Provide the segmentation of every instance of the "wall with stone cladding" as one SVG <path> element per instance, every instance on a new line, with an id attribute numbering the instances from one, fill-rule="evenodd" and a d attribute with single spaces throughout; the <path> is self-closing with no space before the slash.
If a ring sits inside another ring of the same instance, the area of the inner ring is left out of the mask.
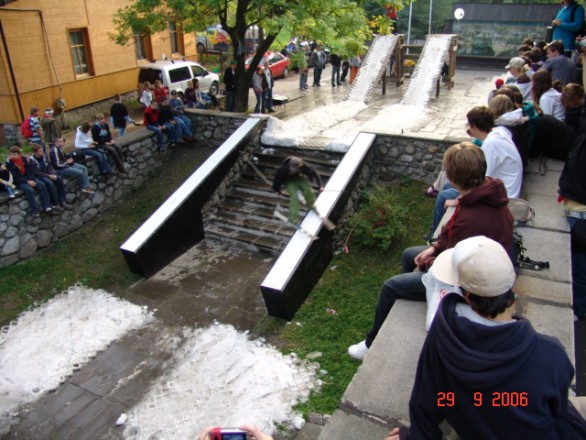
<path id="1" fill-rule="evenodd" d="M 67 211 L 53 215 L 44 214 L 39 218 L 33 218 L 28 214 L 29 206 L 25 197 L 19 197 L 11 200 L 6 197 L 4 192 L 0 193 L 0 268 L 14 264 L 35 254 L 37 250 L 41 249 L 77 230 L 123 199 L 132 189 L 143 185 L 151 170 L 162 166 L 171 153 L 160 153 L 155 150 L 156 143 L 151 133 L 144 129 L 129 134 L 118 141 L 126 152 L 129 165 L 129 175 L 124 177 L 100 177 L 97 165 L 89 158 L 88 163 L 88 172 L 96 193 L 94 196 L 81 193 L 75 180 L 66 180 L 67 201 L 74 206 L 74 211 Z M 193 147 L 203 146 L 215 149 L 241 125 L 245 117 L 220 113 L 203 112 L 188 112 L 197 133 L 197 141 Z M 239 171 L 234 169 L 226 178 L 233 180 L 237 178 Z M 230 183 L 228 179 L 223 186 L 225 191 L 225 187 Z"/>
<path id="2" fill-rule="evenodd" d="M 405 136 L 377 135 L 373 148 L 373 172 L 370 179 L 384 183 L 390 183 L 398 179 L 407 177 L 415 180 L 422 181 L 428 184 L 432 184 L 441 169 L 443 154 L 448 147 L 461 140 L 420 138 Z"/>

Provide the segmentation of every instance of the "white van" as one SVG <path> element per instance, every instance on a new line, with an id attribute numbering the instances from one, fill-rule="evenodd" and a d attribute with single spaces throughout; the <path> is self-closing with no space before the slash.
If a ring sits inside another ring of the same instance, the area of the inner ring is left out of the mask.
<path id="1" fill-rule="evenodd" d="M 196 78 L 199 80 L 199 84 L 200 90 L 214 96 L 218 94 L 219 88 L 219 77 L 216 73 L 210 72 L 199 64 L 192 61 L 187 61 L 167 60 L 141 65 L 138 76 L 138 87 L 140 91 L 145 81 L 149 81 L 152 85 L 155 80 L 160 80 L 168 93 L 175 90 L 181 95 L 187 87 L 187 82 Z"/>

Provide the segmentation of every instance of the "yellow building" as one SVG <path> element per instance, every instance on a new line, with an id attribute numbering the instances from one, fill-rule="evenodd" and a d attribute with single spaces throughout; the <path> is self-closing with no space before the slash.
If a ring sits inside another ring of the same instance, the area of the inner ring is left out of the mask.
<path id="1" fill-rule="evenodd" d="M 110 98 L 115 94 L 135 90 L 137 86 L 137 70 L 140 65 L 163 57 L 196 59 L 195 34 L 184 35 L 179 25 L 169 22 L 169 30 L 152 35 L 138 36 L 127 47 L 116 45 L 108 35 L 114 32 L 112 17 L 117 10 L 131 4 L 133 0 L 18 0 L 14 2 L 0 2 L 0 28 L 0 124 L 19 124 L 28 114 L 31 106 L 42 108 L 49 106 L 58 107 L 62 102 L 68 110 Z"/>

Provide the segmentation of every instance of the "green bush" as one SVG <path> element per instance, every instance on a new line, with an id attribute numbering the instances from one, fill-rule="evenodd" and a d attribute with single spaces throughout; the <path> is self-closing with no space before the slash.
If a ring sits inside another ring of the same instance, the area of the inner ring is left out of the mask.
<path id="1" fill-rule="evenodd" d="M 375 186 L 366 193 L 363 201 L 361 201 L 359 211 L 350 218 L 349 225 L 353 236 L 366 246 L 375 246 L 385 250 L 389 249 L 394 240 L 405 238 L 408 228 L 408 220 L 409 218 L 408 205 L 400 200 L 400 196 L 389 189 L 381 186 Z"/>

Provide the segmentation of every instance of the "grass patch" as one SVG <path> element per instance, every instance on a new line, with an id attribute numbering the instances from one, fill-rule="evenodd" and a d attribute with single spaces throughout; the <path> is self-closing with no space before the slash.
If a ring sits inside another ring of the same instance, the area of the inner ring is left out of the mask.
<path id="1" fill-rule="evenodd" d="M 55 243 L 48 248 L 38 252 L 31 258 L 12 266 L 0 269 L 2 288 L 0 292 L 0 324 L 5 324 L 36 303 L 50 298 L 72 285 L 78 282 L 92 288 L 101 288 L 111 292 L 122 292 L 140 278 L 129 270 L 118 248 L 128 237 L 197 167 L 212 151 L 201 148 L 183 148 L 177 147 L 173 156 L 165 165 L 165 171 L 150 177 L 149 182 L 125 196 L 124 201 L 78 231 Z"/>
<path id="2" fill-rule="evenodd" d="M 302 358 L 313 352 L 321 352 L 321 356 L 316 359 L 327 373 L 322 376 L 323 385 L 319 393 L 314 393 L 308 402 L 299 405 L 298 409 L 306 415 L 312 412 L 330 414 L 337 408 L 343 394 L 360 364 L 347 355 L 348 346 L 362 340 L 372 324 L 374 311 L 382 283 L 391 276 L 400 272 L 400 261 L 402 252 L 405 247 L 422 244 L 422 238 L 429 226 L 433 201 L 421 198 L 421 184 L 416 182 L 405 182 L 392 187 L 389 191 L 408 213 L 408 232 L 394 238 L 385 252 L 379 248 L 362 246 L 357 239 L 350 239 L 349 253 L 339 253 L 332 261 L 328 269 L 290 324 L 283 324 L 276 333 L 284 351 L 295 352 Z M 327 308 L 335 310 L 336 314 L 327 314 Z"/>

